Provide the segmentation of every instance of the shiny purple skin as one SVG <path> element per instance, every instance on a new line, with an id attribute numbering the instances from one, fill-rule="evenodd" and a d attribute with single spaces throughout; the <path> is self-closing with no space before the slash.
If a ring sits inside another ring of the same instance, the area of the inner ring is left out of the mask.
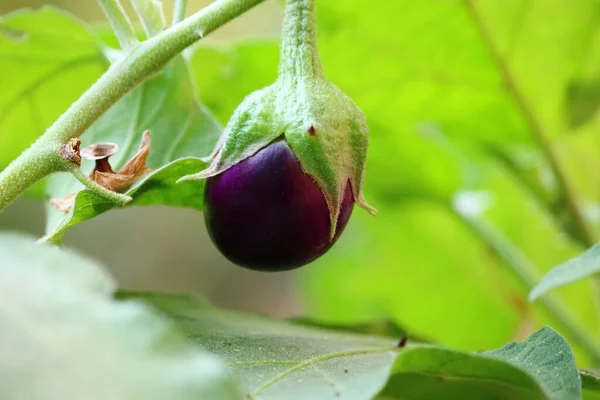
<path id="1" fill-rule="evenodd" d="M 350 184 L 346 188 L 334 239 L 330 241 L 330 216 L 323 193 L 314 180 L 303 171 L 297 158 L 283 140 L 279 140 L 220 174 L 208 179 L 206 184 L 204 210 L 206 224 L 212 241 L 225 257 L 236 264 L 253 270 L 270 271 L 283 271 L 299 267 L 314 260 L 326 252 L 335 242 L 345 227 L 352 212 L 354 201 Z"/>

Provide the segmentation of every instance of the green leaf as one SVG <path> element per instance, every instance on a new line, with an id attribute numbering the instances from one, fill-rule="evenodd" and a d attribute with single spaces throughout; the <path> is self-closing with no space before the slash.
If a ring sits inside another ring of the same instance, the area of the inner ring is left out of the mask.
<path id="1" fill-rule="evenodd" d="M 508 363 L 462 352 L 439 348 L 422 348 L 409 349 L 400 355 L 393 366 L 390 379 L 381 393 L 383 398 L 402 399 L 402 395 L 412 398 L 426 399 L 435 398 L 456 399 L 460 398 L 469 399 L 487 399 L 491 398 L 508 399 L 543 399 L 547 398 L 534 379 Z"/>
<path id="2" fill-rule="evenodd" d="M 193 208 L 201 211 L 203 207 L 203 199 L 204 181 L 190 181 L 177 183 L 178 179 L 183 176 L 203 169 L 208 165 L 203 161 L 197 158 L 186 157 L 172 162 L 146 176 L 126 193 L 134 199 L 126 206 L 159 205 L 164 205 Z M 115 207 L 114 203 L 89 190 L 84 190 L 77 194 L 73 208 L 54 230 L 42 239 L 48 242 L 55 242 L 60 241 L 62 236 L 70 227 L 93 218 Z"/>
<path id="3" fill-rule="evenodd" d="M 522 342 L 509 344 L 500 349 L 476 355 L 446 349 L 429 347 L 419 347 L 400 352 L 391 371 L 389 380 L 381 394 L 384 398 L 453 399 L 488 399 L 492 398 L 521 399 L 581 399 L 581 383 L 572 352 L 565 340 L 551 328 L 543 328 Z"/>
<path id="4" fill-rule="evenodd" d="M 530 302 L 556 288 L 587 278 L 592 277 L 600 272 L 600 245 L 596 245 L 582 254 L 563 263 L 555 267 L 547 273 L 544 277 L 531 291 L 529 295 Z"/>
<path id="5" fill-rule="evenodd" d="M 205 301 L 189 296 L 131 293 L 126 296 L 146 300 L 173 319 L 179 327 L 195 344 L 216 354 L 225 360 L 244 389 L 253 400 L 272 399 L 300 399 L 312 397 L 324 400 L 340 398 L 350 400 L 372 398 L 385 381 L 389 368 L 394 359 L 396 352 L 394 347 L 397 339 L 352 335 L 303 327 L 285 322 L 223 310 L 207 305 Z"/>
<path id="6" fill-rule="evenodd" d="M 167 66 L 163 72 L 133 91 L 119 102 L 83 135 L 84 145 L 95 143 L 110 142 L 118 144 L 121 150 L 110 159 L 114 170 L 120 169 L 135 153 L 143 131 L 152 130 L 152 145 L 147 162 L 148 166 L 156 170 L 128 191 L 134 198 L 130 205 L 160 204 L 201 209 L 204 182 L 175 184 L 176 180 L 183 175 L 200 171 L 205 166 L 198 158 L 206 156 L 211 152 L 221 132 L 221 127 L 204 106 L 200 104 L 188 71 L 187 62 L 180 56 Z M 67 216 L 48 206 L 47 237 L 54 241 L 59 239 L 66 229 L 76 224 L 94 217 L 114 207 L 114 205 L 87 190 L 78 194 L 75 206 Z M 81 184 L 69 175 L 56 175 L 48 189 L 48 195 L 52 198 L 60 198 L 81 188 Z"/>
<path id="7" fill-rule="evenodd" d="M 566 340 L 551 328 L 545 327 L 530 336 L 523 342 L 513 342 L 497 350 L 488 352 L 486 354 L 506 361 L 519 366 L 537 380 L 548 397 L 552 399 L 576 399 L 581 397 L 581 382 L 573 354 Z"/>
<path id="8" fill-rule="evenodd" d="M 0 170 L 36 140 L 102 73 L 108 65 L 98 41 L 81 22 L 69 15 L 49 7 L 44 7 L 36 11 L 26 10 L 20 11 L 0 17 L 0 109 Z"/>
<path id="9" fill-rule="evenodd" d="M 124 293 L 122 297 L 144 299 L 171 317 L 194 343 L 219 355 L 226 360 L 250 398 L 257 400 L 266 399 L 290 400 L 316 398 L 327 400 L 341 398 L 353 400 L 371 399 L 377 394 L 386 399 L 552 399 L 567 400 L 579 398 L 581 387 L 572 352 L 565 341 L 552 329 L 544 328 L 523 342 L 510 344 L 501 349 L 481 354 L 474 354 L 428 345 L 412 344 L 410 338 L 407 347 L 397 349 L 398 338 L 385 338 L 300 326 L 290 323 L 218 309 L 195 297 L 158 294 Z"/>
<path id="10" fill-rule="evenodd" d="M 600 399 L 600 378 L 593 373 L 589 371 L 580 371 L 580 375 L 582 382 L 583 400 L 596 400 Z"/>
<path id="11" fill-rule="evenodd" d="M 226 400 L 242 398 L 223 364 L 207 353 L 190 347 L 167 320 L 139 301 L 116 301 L 111 298 L 116 283 L 96 263 L 76 254 L 66 252 L 54 247 L 35 245 L 31 239 L 0 233 L 0 347 L 2 355 L 0 359 L 0 397 L 6 399 L 74 399 L 203 399 Z"/>

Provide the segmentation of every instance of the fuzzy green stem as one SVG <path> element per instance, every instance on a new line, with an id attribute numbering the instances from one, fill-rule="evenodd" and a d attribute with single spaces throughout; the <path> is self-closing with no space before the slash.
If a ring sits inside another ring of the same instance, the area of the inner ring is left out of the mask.
<path id="1" fill-rule="evenodd" d="M 586 219 L 581 207 L 580 202 L 572 183 L 560 160 L 558 155 L 552 144 L 544 127 L 533 111 L 525 95 L 518 86 L 509 65 L 494 41 L 481 16 L 471 0 L 465 0 L 465 4 L 481 34 L 484 41 L 501 74 L 504 83 L 516 104 L 521 110 L 529 127 L 545 156 L 553 172 L 559 187 L 561 194 L 567 205 L 567 211 L 576 226 L 575 238 L 587 247 L 593 246 L 596 242 L 594 231 Z"/>
<path id="2" fill-rule="evenodd" d="M 512 271 L 514 276 L 527 288 L 528 294 L 538 281 L 536 269 L 532 262 L 509 241 L 490 224 L 482 218 L 465 215 L 453 210 L 453 211 L 471 230 L 475 234 L 488 245 L 494 252 Z M 539 302 L 545 310 L 571 339 L 578 344 L 586 351 L 596 364 L 600 363 L 600 343 L 593 337 L 578 323 L 572 317 L 568 309 L 552 295 L 546 295 L 539 298 Z"/>
<path id="3" fill-rule="evenodd" d="M 172 24 L 174 25 L 180 22 L 185 19 L 185 17 L 187 6 L 188 0 L 175 0 L 174 10 L 173 13 Z"/>
<path id="4" fill-rule="evenodd" d="M 0 211 L 4 209 L 16 198 L 34 184 L 48 174 L 48 171 L 65 171 L 64 163 L 59 154 L 59 146 L 53 145 L 51 143 L 39 141 L 36 146 L 28 149 L 24 152 L 4 170 L 0 174 Z"/>
<path id="5" fill-rule="evenodd" d="M 124 206 L 132 200 L 130 196 L 112 191 L 100 185 L 91 179 L 81 171 L 79 167 L 74 164 L 73 163 L 73 167 L 69 170 L 84 186 L 107 199 L 112 201 L 120 206 Z"/>
<path id="6" fill-rule="evenodd" d="M 219 0 L 183 21 L 135 47 L 126 57 L 111 66 L 109 70 L 64 113 L 29 149 L 10 164 L 4 171 L 0 172 L 0 212 L 33 184 L 48 174 L 63 170 L 52 163 L 44 164 L 48 157 L 55 158 L 47 155 L 48 145 L 57 156 L 61 145 L 81 135 L 113 105 L 126 94 L 138 85 L 163 69 L 168 62 L 186 48 L 208 34 L 264 0 Z"/>
<path id="7" fill-rule="evenodd" d="M 280 76 L 307 77 L 323 75 L 321 63 L 317 48 L 316 35 L 315 8 L 315 0 L 287 0 L 281 40 L 280 61 L 279 72 Z"/>
<path id="8" fill-rule="evenodd" d="M 166 25 L 166 22 L 163 9 L 162 2 L 158 0 L 130 0 L 137 14 L 148 37 L 155 36 L 165 29 Z"/>
<path id="9" fill-rule="evenodd" d="M 98 0 L 111 25 L 116 34 L 122 49 L 129 49 L 133 47 L 138 43 L 135 32 L 130 21 L 119 0 Z"/>

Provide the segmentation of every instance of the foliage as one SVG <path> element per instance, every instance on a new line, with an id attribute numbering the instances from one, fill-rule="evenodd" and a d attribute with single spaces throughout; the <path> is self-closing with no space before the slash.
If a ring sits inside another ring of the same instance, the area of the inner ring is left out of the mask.
<path id="1" fill-rule="evenodd" d="M 236 398 L 239 392 L 235 384 L 222 364 L 205 352 L 191 348 L 163 317 L 159 316 L 147 306 L 135 301 L 117 302 L 111 299 L 116 283 L 97 264 L 81 256 L 51 247 L 36 246 L 30 238 L 1 234 L 0 239 L 0 338 L 2 353 L 0 364 L 0 394 L 3 399 L 46 399 L 51 398 L 74 399 L 104 399 L 108 398 L 153 399 L 175 398 L 182 399 L 210 398 L 215 400 Z"/>
<path id="2" fill-rule="evenodd" d="M 589 277 L 598 273 L 597 246 L 576 257 L 600 237 L 597 217 L 599 156 L 596 136 L 599 130 L 600 4 L 597 0 L 509 0 L 395 1 L 366 6 L 357 0 L 318 3 L 318 41 L 325 74 L 360 106 L 367 116 L 371 134 L 365 194 L 381 213 L 374 219 L 357 209 L 344 236 L 328 254 L 302 271 L 299 286 L 311 324 L 283 322 L 218 309 L 195 297 L 137 293 L 121 293 L 119 302 L 110 298 L 115 284 L 95 263 L 68 252 L 31 244 L 29 239 L 0 235 L 0 339 L 5 356 L 0 363 L 0 393 L 9 399 L 26 387 L 30 398 L 76 395 L 97 399 L 108 386 L 116 396 L 131 398 L 195 398 L 199 393 L 215 399 L 241 398 L 229 374 L 206 350 L 225 362 L 243 391 L 254 399 L 350 398 L 456 398 L 557 399 L 600 398 L 599 378 L 576 369 L 600 364 L 598 293 Z M 275 81 L 278 56 L 278 41 L 264 38 L 223 44 L 202 44 L 190 55 L 175 57 L 161 72 L 128 93 L 86 131 L 82 145 L 112 141 L 122 148 L 111 160 L 118 169 L 132 156 L 145 128 L 154 132 L 148 164 L 154 171 L 126 192 L 134 199 L 129 205 L 164 205 L 202 209 L 202 180 L 175 184 L 180 177 L 200 171 L 232 112 L 246 95 Z M 90 27 L 61 11 L 45 7 L 36 11 L 20 11 L 0 18 L 0 169 L 5 167 L 49 127 L 103 72 L 128 56 L 113 47 L 116 40 L 101 27 Z M 90 189 L 79 192 L 73 210 L 66 215 L 48 207 L 47 242 L 58 242 L 67 229 L 116 207 Z M 400 337 L 379 336 L 351 333 L 355 325 L 368 326 L 374 320 L 388 320 L 410 333 L 407 348 L 395 348 Z M 54 175 L 45 183 L 46 199 L 59 198 L 82 188 L 72 175 Z M 156 36 L 165 22 L 155 1 L 137 1 L 146 31 Z M 70 379 L 69 369 L 87 373 L 80 379 Z M 420 344 L 411 338 L 424 337 L 433 344 Z M 66 368 L 48 368 L 60 359 Z M 84 171 L 91 171 L 92 163 L 84 160 Z M 544 274 L 561 263 L 536 286 Z"/>

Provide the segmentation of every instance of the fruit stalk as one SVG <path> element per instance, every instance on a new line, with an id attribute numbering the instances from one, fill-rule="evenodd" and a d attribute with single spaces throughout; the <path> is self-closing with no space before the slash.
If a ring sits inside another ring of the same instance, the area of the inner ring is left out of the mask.
<path id="1" fill-rule="evenodd" d="M 286 4 L 284 22 L 281 42 L 279 76 L 311 77 L 323 75 L 322 67 L 317 47 L 316 38 L 315 9 L 315 0 L 288 0 Z"/>

